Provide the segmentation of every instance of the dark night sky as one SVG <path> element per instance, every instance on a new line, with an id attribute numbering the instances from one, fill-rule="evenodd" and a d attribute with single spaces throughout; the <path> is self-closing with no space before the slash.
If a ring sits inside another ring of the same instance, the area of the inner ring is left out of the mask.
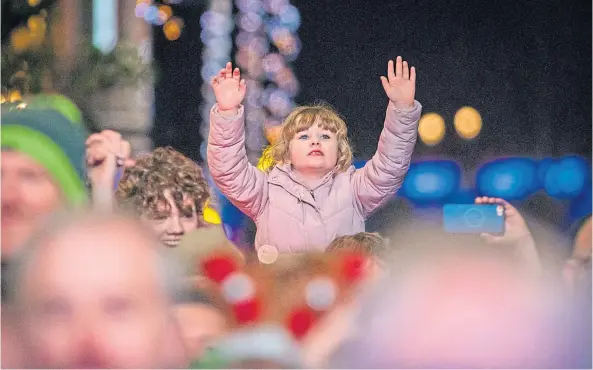
<path id="1" fill-rule="evenodd" d="M 401 54 L 418 68 L 417 99 L 424 105 L 424 112 L 435 111 L 444 116 L 447 123 L 447 136 L 440 145 L 430 148 L 418 143 L 414 156 L 435 156 L 457 159 L 469 170 L 490 156 L 507 155 L 559 156 L 570 153 L 591 156 L 591 0 L 577 0 L 562 2 L 548 0 L 526 1 L 505 0 L 483 1 L 457 0 L 453 1 L 423 0 L 400 2 L 381 0 L 356 1 L 330 0 L 316 1 L 292 0 L 301 12 L 302 22 L 299 33 L 304 48 L 294 66 L 302 88 L 296 102 L 304 104 L 323 99 L 333 105 L 348 121 L 351 138 L 358 156 L 367 159 L 374 152 L 383 121 L 386 101 L 379 79 L 385 72 L 387 60 Z M 181 39 L 174 43 L 165 41 L 159 31 L 155 32 L 155 56 L 161 63 L 162 82 L 157 86 L 156 124 L 154 135 L 156 145 L 172 144 L 198 160 L 200 112 L 199 114 L 200 64 L 199 15 L 203 9 L 180 8 L 187 26 Z M 456 137 L 451 120 L 457 109 L 469 104 L 480 111 L 485 124 L 477 140 L 466 142 Z"/>
<path id="2" fill-rule="evenodd" d="M 591 155 L 591 1 L 568 1 L 561 8 L 556 1 L 446 1 L 422 0 L 403 2 L 372 0 L 363 2 L 351 1 L 325 0 L 322 8 L 319 2 L 301 1 L 295 3 L 304 15 L 300 35 L 304 41 L 303 51 L 295 66 L 304 88 L 299 100 L 306 103 L 321 97 L 334 105 L 347 119 L 358 154 L 364 158 L 372 155 L 381 126 L 386 102 L 378 77 L 384 73 L 386 61 L 402 53 L 418 70 L 417 98 L 424 104 L 424 112 L 435 111 L 445 116 L 449 135 L 444 143 L 431 150 L 419 144 L 417 154 L 447 155 L 456 158 L 470 154 L 545 154 L 560 155 L 570 151 Z M 480 139 L 468 144 L 457 138 L 452 127 L 452 118 L 456 110 L 463 105 L 475 106 L 483 115 L 484 127 Z"/>

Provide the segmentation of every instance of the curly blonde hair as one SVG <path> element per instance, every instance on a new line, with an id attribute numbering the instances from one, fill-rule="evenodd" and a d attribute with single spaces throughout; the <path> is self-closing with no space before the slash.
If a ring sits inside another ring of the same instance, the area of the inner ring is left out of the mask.
<path id="1" fill-rule="evenodd" d="M 269 157 L 264 160 L 268 161 L 268 165 L 265 171 L 269 172 L 275 165 L 285 163 L 290 163 L 290 143 L 296 134 L 311 127 L 315 124 L 319 124 L 321 128 L 336 134 L 338 143 L 338 158 L 336 166 L 337 171 L 342 172 L 348 169 L 352 163 L 352 150 L 347 137 L 347 127 L 345 122 L 335 110 L 326 104 L 318 104 L 316 105 L 299 107 L 293 110 L 283 122 L 278 142 L 273 145 L 268 153 L 263 154 Z"/>
<path id="2" fill-rule="evenodd" d="M 134 166 L 126 169 L 119 183 L 116 193 L 116 198 L 120 206 L 137 214 L 152 218 L 167 217 L 170 211 L 164 195 L 164 190 L 169 190 L 174 200 L 175 204 L 182 214 L 192 214 L 194 210 L 183 202 L 184 195 L 192 201 L 198 215 L 202 214 L 204 208 L 211 196 L 210 188 L 200 167 L 190 159 L 170 147 L 156 149 L 150 153 L 139 157 Z M 158 207 L 165 204 L 164 208 Z"/>

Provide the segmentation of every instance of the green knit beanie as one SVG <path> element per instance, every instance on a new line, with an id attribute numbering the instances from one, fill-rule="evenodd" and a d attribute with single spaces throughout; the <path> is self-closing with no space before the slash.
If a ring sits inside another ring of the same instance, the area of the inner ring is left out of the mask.
<path id="1" fill-rule="evenodd" d="M 82 125 L 83 123 L 82 113 L 78 107 L 68 98 L 62 95 L 56 94 L 37 94 L 28 98 L 26 102 L 26 109 L 47 110 L 53 110 L 57 111 L 67 118 L 71 122 L 78 125 Z"/>
<path id="2" fill-rule="evenodd" d="M 88 198 L 85 183 L 86 178 L 85 151 L 85 143 L 88 133 L 82 125 L 74 124 L 57 111 L 29 109 L 24 108 L 1 113 L 1 146 L 28 155 L 42 165 L 54 178 L 68 202 L 75 205 L 88 202 Z"/>

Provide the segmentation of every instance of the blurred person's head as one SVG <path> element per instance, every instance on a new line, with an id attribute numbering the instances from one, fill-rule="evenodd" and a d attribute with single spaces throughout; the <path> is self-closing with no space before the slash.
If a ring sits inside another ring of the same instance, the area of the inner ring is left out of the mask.
<path id="1" fill-rule="evenodd" d="M 114 215 L 77 214 L 65 219 L 58 218 L 39 232 L 14 260 L 11 273 L 15 312 L 27 357 L 27 366 L 57 368 L 146 368 L 180 366 L 183 359 L 181 340 L 172 311 L 175 289 L 178 283 L 174 266 L 169 263 L 150 233 L 136 221 Z"/>
<path id="2" fill-rule="evenodd" d="M 334 239 L 327 248 L 326 252 L 353 252 L 358 253 L 369 258 L 373 269 L 383 269 L 388 263 L 388 258 L 389 250 L 387 244 L 387 240 L 377 233 L 363 232 L 352 235 L 341 236 Z"/>
<path id="3" fill-rule="evenodd" d="M 218 342 L 225 334 L 229 328 L 229 323 L 227 319 L 227 315 L 221 303 L 216 301 L 205 292 L 192 288 L 185 291 L 177 301 L 175 307 L 175 311 L 184 343 L 187 355 L 192 360 L 198 360 Z"/>
<path id="4" fill-rule="evenodd" d="M 81 125 L 70 122 L 58 112 L 47 110 L 34 110 L 26 109 L 2 112 L 1 123 L 1 147 L 2 209 L 1 226 L 2 260 L 9 258 L 15 249 L 31 235 L 39 223 L 52 213 L 65 205 L 77 205 L 87 201 L 84 164 L 86 131 Z"/>
<path id="5" fill-rule="evenodd" d="M 121 206 L 139 215 L 141 220 L 151 228 L 163 244 L 172 247 L 176 247 L 186 233 L 205 225 L 203 212 L 211 196 L 210 188 L 200 167 L 190 159 L 171 148 L 156 148 L 153 152 L 139 157 L 136 161 L 136 165 L 126 169 L 119 183 L 116 193 L 116 199 Z"/>
<path id="6" fill-rule="evenodd" d="M 557 297 L 516 267 L 506 250 L 482 245 L 466 243 L 461 239 L 439 235 L 429 230 L 413 233 L 412 239 L 397 239 L 402 244 L 391 268 L 392 274 L 366 294 L 359 297 L 360 311 L 355 320 L 353 336 L 335 351 L 330 366 L 342 367 L 443 368 L 473 368 L 542 367 L 553 366 L 566 359 L 560 356 L 565 353 L 565 334 L 561 329 L 564 316 Z"/>

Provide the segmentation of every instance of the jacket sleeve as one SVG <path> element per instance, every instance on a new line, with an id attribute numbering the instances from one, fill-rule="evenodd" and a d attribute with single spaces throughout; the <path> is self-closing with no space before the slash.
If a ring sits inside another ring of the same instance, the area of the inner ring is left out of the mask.
<path id="1" fill-rule="evenodd" d="M 414 107 L 407 110 L 398 109 L 391 101 L 387 109 L 384 127 L 380 136 L 377 150 L 372 159 L 367 162 L 364 167 L 355 171 L 351 178 L 351 183 L 357 208 L 363 217 L 367 217 L 386 199 L 396 193 L 401 186 L 408 170 L 417 137 L 417 129 L 422 107 L 420 103 L 415 100 Z"/>
<path id="2" fill-rule="evenodd" d="M 268 199 L 268 189 L 267 174 L 259 170 L 249 163 L 245 147 L 244 106 L 240 106 L 238 115 L 233 117 L 224 117 L 218 114 L 218 106 L 214 105 L 210 113 L 210 126 L 207 150 L 208 166 L 215 184 L 226 197 L 245 214 L 254 220 L 262 213 Z"/>

